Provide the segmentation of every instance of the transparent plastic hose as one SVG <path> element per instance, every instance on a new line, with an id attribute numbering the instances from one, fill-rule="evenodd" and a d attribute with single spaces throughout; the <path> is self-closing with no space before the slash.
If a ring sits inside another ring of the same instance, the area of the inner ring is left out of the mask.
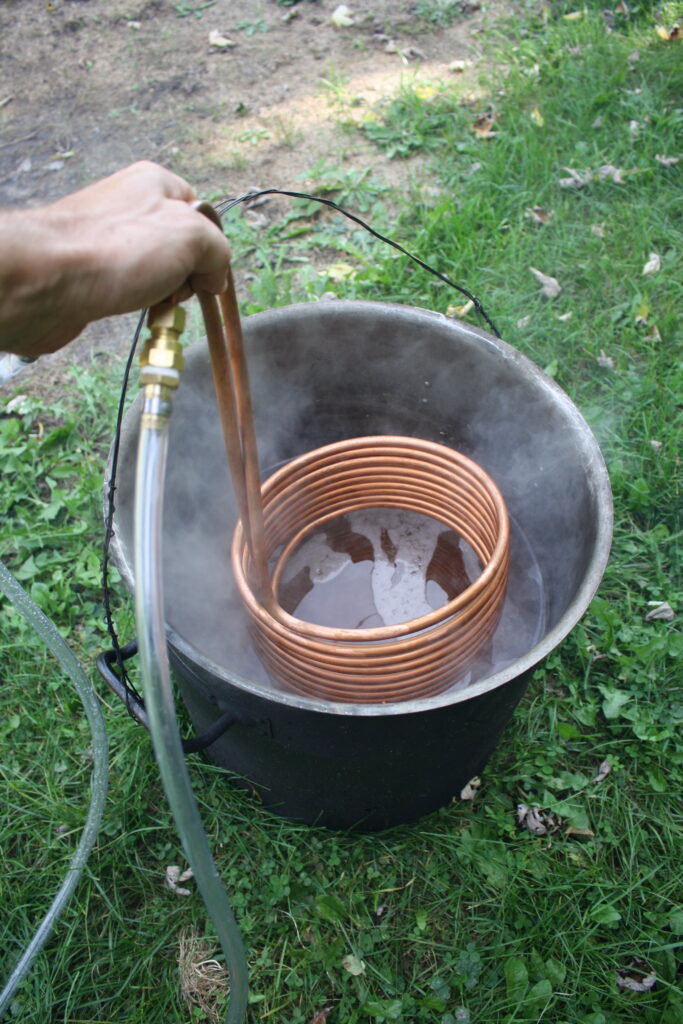
<path id="1" fill-rule="evenodd" d="M 56 920 L 71 896 L 85 866 L 97 836 L 105 802 L 108 782 L 108 746 L 105 725 L 94 690 L 77 659 L 54 625 L 32 600 L 0 561 L 0 590 L 38 634 L 57 659 L 64 672 L 70 677 L 80 698 L 89 722 L 92 737 L 93 767 L 91 778 L 91 800 L 82 834 L 63 881 L 51 905 L 0 994 L 0 1020 L 4 1015 L 17 988 L 28 972 L 50 935 Z"/>
<path id="2" fill-rule="evenodd" d="M 165 637 L 161 553 L 163 491 L 168 440 L 168 426 L 150 428 L 142 424 L 139 443 L 135 500 L 135 597 L 138 643 L 144 695 L 154 749 L 164 787 L 188 861 L 219 938 L 230 974 L 230 998 L 225 1024 L 241 1024 L 246 1011 L 248 978 L 245 950 L 229 902 L 213 860 L 193 792 L 183 754 L 176 716 Z"/>

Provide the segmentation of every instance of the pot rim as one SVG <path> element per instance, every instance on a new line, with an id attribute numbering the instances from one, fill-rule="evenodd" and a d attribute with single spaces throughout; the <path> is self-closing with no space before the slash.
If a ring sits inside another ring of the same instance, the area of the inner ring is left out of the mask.
<path id="1" fill-rule="evenodd" d="M 388 703 L 369 704 L 336 702 L 305 696 L 253 682 L 219 665 L 188 641 L 170 624 L 166 624 L 168 641 L 180 654 L 227 684 L 267 701 L 306 711 L 350 717 L 398 716 L 425 712 L 467 701 L 497 688 L 529 671 L 553 651 L 571 631 L 586 611 L 601 581 L 610 554 L 613 520 L 613 504 L 608 472 L 596 439 L 581 413 L 563 389 L 527 357 L 507 343 L 470 324 L 451 320 L 443 314 L 416 306 L 368 301 L 335 299 L 322 302 L 300 303 L 268 310 L 246 317 L 243 323 L 265 325 L 276 322 L 292 311 L 303 317 L 319 316 L 322 310 L 344 308 L 348 315 L 364 315 L 381 310 L 384 317 L 403 319 L 407 316 L 433 319 L 446 328 L 495 348 L 502 357 L 515 363 L 523 376 L 533 379 L 537 387 L 552 394 L 554 403 L 561 406 L 589 454 L 592 473 L 591 482 L 596 504 L 596 535 L 588 567 L 574 597 L 556 623 L 541 640 L 522 656 L 498 671 L 467 686 L 428 697 Z M 115 516 L 111 548 L 112 557 L 130 593 L 134 594 L 133 574 L 117 532 Z M 104 508 L 106 517 L 112 457 L 110 452 L 105 475 Z M 130 430 L 132 407 L 122 431 L 122 436 Z"/>

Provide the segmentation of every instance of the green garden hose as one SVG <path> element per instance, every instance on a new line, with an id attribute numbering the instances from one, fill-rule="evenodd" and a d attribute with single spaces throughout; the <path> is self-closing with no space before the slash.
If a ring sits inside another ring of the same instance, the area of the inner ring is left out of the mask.
<path id="1" fill-rule="evenodd" d="M 4 1016 L 18 987 L 30 969 L 35 959 L 46 943 L 61 912 L 70 899 L 96 840 L 103 812 L 108 783 L 108 743 L 104 721 L 95 692 L 81 665 L 52 622 L 33 601 L 4 565 L 0 561 L 0 590 L 38 634 L 57 660 L 65 673 L 72 681 L 84 708 L 90 727 L 92 738 L 93 766 L 91 778 L 91 800 L 81 837 L 63 881 L 49 908 L 0 993 L 0 1020 Z"/>

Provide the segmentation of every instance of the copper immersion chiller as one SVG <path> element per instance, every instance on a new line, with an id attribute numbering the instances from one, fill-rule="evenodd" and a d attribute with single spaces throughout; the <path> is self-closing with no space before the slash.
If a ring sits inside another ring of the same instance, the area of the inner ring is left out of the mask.
<path id="1" fill-rule="evenodd" d="M 503 498 L 490 477 L 476 464 L 451 448 L 426 440 L 388 435 L 347 439 L 313 450 L 288 462 L 261 485 L 249 379 L 233 278 L 230 270 L 226 290 L 218 297 L 198 291 L 206 329 L 219 414 L 240 518 L 232 541 L 232 564 L 237 588 L 248 617 L 253 644 L 265 666 L 282 684 L 299 693 L 344 702 L 378 703 L 413 699 L 439 693 L 458 680 L 495 630 L 505 594 L 509 559 L 509 521 Z M 466 540 L 480 560 L 482 572 L 463 592 L 432 612 L 399 624 L 368 628 L 346 629 L 320 626 L 295 617 L 280 605 L 278 595 L 285 565 L 300 543 L 334 519 L 351 512 L 379 508 L 404 509 L 433 518 Z"/>

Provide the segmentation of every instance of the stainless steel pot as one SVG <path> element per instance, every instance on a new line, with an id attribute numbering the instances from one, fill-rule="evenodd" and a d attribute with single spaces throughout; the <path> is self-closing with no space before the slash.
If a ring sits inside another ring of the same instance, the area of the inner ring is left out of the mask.
<path id="1" fill-rule="evenodd" d="M 379 303 L 325 301 L 271 310 L 246 319 L 244 325 L 263 473 L 304 452 L 331 441 L 372 434 L 417 436 L 449 445 L 481 464 L 502 490 L 512 522 L 510 585 L 501 622 L 491 648 L 467 677 L 436 697 L 384 705 L 336 704 L 290 693 L 269 677 L 251 651 L 229 569 L 229 545 L 236 518 L 215 404 L 208 354 L 203 342 L 191 346 L 172 418 L 165 501 L 164 568 L 169 651 L 182 695 L 196 728 L 203 733 L 218 719 L 231 722 L 230 728 L 207 748 L 210 758 L 232 772 L 231 779 L 254 790 L 268 808 L 287 817 L 337 828 L 379 829 L 412 820 L 446 803 L 485 765 L 527 684 L 531 670 L 568 634 L 585 610 L 600 581 L 608 557 L 612 522 L 611 492 L 605 467 L 593 434 L 566 394 L 517 350 L 477 329 L 426 310 Z M 140 409 L 136 400 L 125 418 L 120 457 L 113 555 L 127 587 L 133 591 L 132 555 L 134 466 Z"/>

